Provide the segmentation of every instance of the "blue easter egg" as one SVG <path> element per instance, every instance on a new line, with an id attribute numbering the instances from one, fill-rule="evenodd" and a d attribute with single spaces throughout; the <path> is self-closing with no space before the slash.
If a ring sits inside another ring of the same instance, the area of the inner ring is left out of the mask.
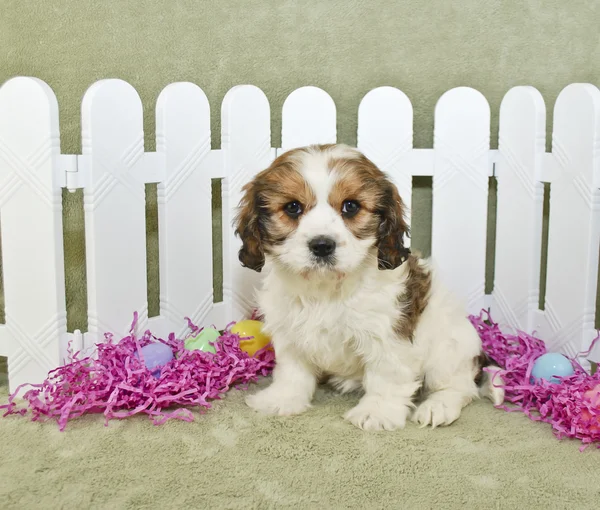
<path id="1" fill-rule="evenodd" d="M 534 363 L 531 375 L 534 380 L 543 379 L 555 384 L 560 383 L 560 380 L 553 376 L 564 377 L 571 376 L 574 372 L 572 364 L 564 355 L 557 353 L 546 353 L 538 358 Z"/>
<path id="2" fill-rule="evenodd" d="M 147 345 L 141 348 L 146 367 L 150 370 L 155 377 L 159 377 L 161 367 L 166 364 L 174 358 L 171 348 L 164 344 L 159 342 L 155 342 Z M 135 356 L 138 357 L 137 351 Z"/>

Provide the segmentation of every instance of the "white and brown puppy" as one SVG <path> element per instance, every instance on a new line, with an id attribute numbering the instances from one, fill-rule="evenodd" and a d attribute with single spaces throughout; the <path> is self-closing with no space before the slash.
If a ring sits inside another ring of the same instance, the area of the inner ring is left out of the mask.
<path id="1" fill-rule="evenodd" d="M 483 353 L 481 343 L 462 306 L 437 281 L 429 263 L 410 253 L 403 241 L 409 230 L 404 218 L 403 204 L 396 188 L 376 166 L 359 151 L 343 145 L 321 145 L 287 151 L 245 186 L 235 229 L 243 243 L 239 253 L 241 263 L 252 270 L 265 272 L 262 287 L 257 291 L 258 305 L 265 318 L 265 329 L 272 337 L 277 360 L 271 386 L 246 398 L 251 407 L 270 414 L 293 415 L 309 409 L 318 381 L 326 379 L 341 392 L 364 390 L 364 396 L 344 418 L 366 430 L 391 430 L 404 427 L 408 417 L 424 426 L 448 425 L 458 418 L 463 407 L 478 396 L 487 396 L 497 404 L 503 400 L 503 391 L 493 386 L 483 368 L 491 363 Z"/>

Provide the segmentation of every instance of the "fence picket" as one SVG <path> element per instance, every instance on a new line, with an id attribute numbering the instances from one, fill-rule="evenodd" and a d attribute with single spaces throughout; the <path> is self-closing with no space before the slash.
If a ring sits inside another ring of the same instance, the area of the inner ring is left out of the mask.
<path id="1" fill-rule="evenodd" d="M 0 217 L 1 225 L 6 324 L 0 328 L 0 346 L 4 347 L 2 354 L 8 357 L 10 391 L 14 391 L 19 385 L 33 381 L 40 382 L 48 371 L 56 367 L 65 356 L 66 317 L 62 217 L 62 183 L 57 167 L 60 150 L 58 105 L 54 93 L 47 84 L 35 78 L 17 77 L 6 82 L 0 89 Z"/>
<path id="2" fill-rule="evenodd" d="M 484 96 L 476 90 L 466 87 L 459 87 L 446 92 L 436 104 L 434 140 L 435 162 L 433 181 L 432 240 L 432 255 L 443 279 L 451 291 L 457 294 L 466 303 L 469 313 L 479 313 L 484 305 L 486 251 L 490 121 L 489 105 Z"/>
<path id="3" fill-rule="evenodd" d="M 359 105 L 357 147 L 381 169 L 388 174 L 398 188 L 401 197 L 406 207 L 406 218 L 410 225 L 412 201 L 412 177 L 411 168 L 406 165 L 406 158 L 412 150 L 413 138 L 413 112 L 411 102 L 404 93 L 394 87 L 379 87 L 366 94 Z M 410 246 L 410 236 L 405 241 L 405 245 Z"/>
<path id="4" fill-rule="evenodd" d="M 558 176 L 551 184 L 548 251 L 547 281 L 544 312 L 538 327 L 549 348 L 573 356 L 589 348 L 589 344 L 594 335 L 595 304 L 600 232 L 600 110 L 600 89 L 590 84 L 572 84 L 563 89 L 555 102 L 552 147 L 553 158 L 558 167 Z"/>
<path id="5" fill-rule="evenodd" d="M 248 85 L 233 87 L 225 96 L 222 107 L 222 147 L 225 157 L 225 177 L 222 190 L 223 199 L 223 291 L 225 306 L 223 314 L 219 320 L 226 323 L 232 320 L 239 320 L 248 316 L 256 305 L 253 289 L 260 283 L 261 274 L 241 266 L 237 256 L 241 243 L 240 239 L 234 236 L 233 222 L 241 196 L 241 188 L 258 172 L 268 167 L 275 153 L 271 148 L 270 111 L 268 99 L 259 88 Z"/>
<path id="6" fill-rule="evenodd" d="M 133 87 L 122 80 L 111 79 L 98 81 L 87 90 L 82 102 L 82 153 L 89 166 L 88 182 L 84 190 L 88 299 L 88 321 L 90 337 L 85 339 L 89 348 L 91 342 L 101 341 L 104 332 L 123 333 L 128 331 L 134 311 L 139 314 L 138 326 L 141 331 L 146 327 L 148 316 L 146 271 L 145 184 L 142 179 L 144 154 L 143 121 L 141 100 Z"/>
<path id="7" fill-rule="evenodd" d="M 496 253 L 492 313 L 496 319 L 522 330 L 531 330 L 535 312 L 538 308 L 541 250 L 543 203 L 542 165 L 545 152 L 545 105 L 541 94 L 534 87 L 515 87 L 506 94 L 500 106 L 499 147 L 499 157 L 496 165 L 498 186 L 496 233 Z"/>
<path id="8" fill-rule="evenodd" d="M 174 83 L 167 86 L 159 96 L 156 109 L 157 151 L 164 154 L 166 163 L 165 180 L 158 185 L 160 286 L 160 313 L 163 324 L 154 330 L 163 335 L 173 330 L 179 335 L 183 334 L 188 326 L 183 317 L 188 317 L 196 324 L 203 324 L 213 305 L 213 286 L 211 177 L 208 157 L 211 151 L 210 108 L 206 94 L 193 83 Z"/>

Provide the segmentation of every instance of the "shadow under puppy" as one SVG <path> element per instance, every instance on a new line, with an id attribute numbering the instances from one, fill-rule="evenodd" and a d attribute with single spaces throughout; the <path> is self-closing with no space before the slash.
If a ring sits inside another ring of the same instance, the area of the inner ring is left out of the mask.
<path id="1" fill-rule="evenodd" d="M 319 379 L 325 379 L 342 393 L 360 389 L 365 392 L 357 405 L 344 418 L 364 430 L 391 430 L 404 427 L 408 418 L 423 426 L 451 425 L 474 398 L 486 396 L 498 405 L 504 398 L 503 390 L 491 384 L 491 376 L 483 368 L 495 368 L 482 351 L 481 339 L 467 317 L 466 309 L 437 279 L 431 262 L 410 253 L 403 243 L 409 229 L 405 221 L 403 203 L 396 187 L 379 168 L 359 151 L 344 145 L 333 144 L 296 148 L 283 154 L 245 186 L 235 226 L 242 243 L 238 258 L 244 267 L 264 273 L 257 295 L 259 309 L 264 315 L 264 330 L 271 335 L 277 359 L 271 386 L 246 398 L 248 406 L 268 414 L 291 415 L 301 413 L 309 408 Z"/>

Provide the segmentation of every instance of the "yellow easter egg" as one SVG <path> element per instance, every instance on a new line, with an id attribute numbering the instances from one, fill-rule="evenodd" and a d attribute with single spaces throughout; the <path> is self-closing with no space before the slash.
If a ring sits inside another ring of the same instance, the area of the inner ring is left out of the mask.
<path id="1" fill-rule="evenodd" d="M 232 325 L 231 332 L 238 335 L 242 338 L 249 337 L 253 337 L 246 339 L 240 340 L 240 348 L 251 356 L 266 346 L 271 342 L 271 338 L 262 331 L 262 322 L 254 320 L 244 320 Z"/>

